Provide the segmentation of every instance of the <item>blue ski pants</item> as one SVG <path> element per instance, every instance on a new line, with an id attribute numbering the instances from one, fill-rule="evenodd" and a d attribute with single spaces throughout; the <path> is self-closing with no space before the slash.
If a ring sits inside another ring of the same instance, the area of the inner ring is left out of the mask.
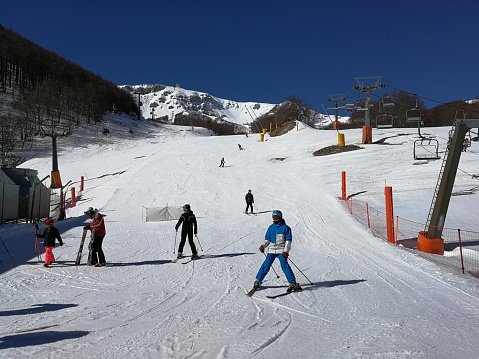
<path id="1" fill-rule="evenodd" d="M 283 271 L 289 283 L 296 279 L 295 278 L 287 259 L 282 256 L 282 254 L 276 254 L 268 253 L 265 259 L 256 276 L 257 281 L 262 281 L 268 273 L 275 259 L 278 258 L 280 262 Z"/>

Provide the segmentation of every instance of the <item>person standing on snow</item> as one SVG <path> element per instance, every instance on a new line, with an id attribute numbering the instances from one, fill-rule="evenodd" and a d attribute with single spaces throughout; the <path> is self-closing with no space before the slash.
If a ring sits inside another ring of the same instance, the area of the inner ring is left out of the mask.
<path id="1" fill-rule="evenodd" d="M 90 265 L 97 267 L 101 267 L 106 266 L 106 262 L 104 253 L 102 249 L 102 243 L 106 233 L 105 225 L 104 220 L 104 216 L 97 211 L 99 210 L 90 207 L 83 213 L 90 218 L 91 223 L 83 228 L 86 230 L 91 230 L 93 239 L 91 243 L 91 247 L 90 254 L 91 252 Z"/>
<path id="2" fill-rule="evenodd" d="M 225 163 L 224 157 L 223 157 L 220 162 L 220 166 L 218 167 L 224 167 Z"/>
<path id="3" fill-rule="evenodd" d="M 258 289 L 261 285 L 263 280 L 269 271 L 275 259 L 279 258 L 282 269 L 289 283 L 288 292 L 295 291 L 301 291 L 302 289 L 296 281 L 293 273 L 287 259 L 291 248 L 292 236 L 291 228 L 286 224 L 281 211 L 275 210 L 272 214 L 273 222 L 267 230 L 264 244 L 260 246 L 259 250 L 264 253 L 265 249 L 268 249 L 268 253 L 256 276 L 256 280 L 254 283 L 254 289 Z"/>
<path id="4" fill-rule="evenodd" d="M 254 198 L 251 192 L 251 190 L 248 190 L 248 192 L 245 197 L 246 204 L 247 204 L 246 208 L 245 213 L 248 213 L 248 209 L 251 208 L 251 213 L 253 213 L 253 208 Z"/>
<path id="5" fill-rule="evenodd" d="M 50 218 L 44 221 L 46 227 L 43 234 L 37 234 L 37 237 L 44 238 L 43 244 L 45 248 L 45 256 L 44 267 L 49 267 L 49 265 L 55 262 L 55 258 L 53 254 L 53 250 L 55 246 L 55 242 L 57 239 L 61 246 L 63 246 L 63 242 L 59 231 L 54 225 L 54 221 Z"/>
<path id="6" fill-rule="evenodd" d="M 183 255 L 183 249 L 186 242 L 186 238 L 188 237 L 188 241 L 191 248 L 192 254 L 192 259 L 196 259 L 199 258 L 195 244 L 193 240 L 193 234 L 197 236 L 197 223 L 196 218 L 189 204 L 184 204 L 183 209 L 184 213 L 180 217 L 175 227 L 176 232 L 182 223 L 181 239 L 179 245 L 177 259 L 181 258 Z"/>

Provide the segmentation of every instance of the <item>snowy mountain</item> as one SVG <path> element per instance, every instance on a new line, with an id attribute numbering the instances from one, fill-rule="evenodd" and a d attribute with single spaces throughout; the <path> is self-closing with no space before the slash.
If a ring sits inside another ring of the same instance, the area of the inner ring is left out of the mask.
<path id="1" fill-rule="evenodd" d="M 152 85 L 124 85 L 119 87 L 128 91 L 134 96 L 139 96 L 141 105 L 141 112 L 143 117 L 158 121 L 164 123 L 184 125 L 189 125 L 192 119 L 196 120 L 205 119 L 219 123 L 229 123 L 237 125 L 235 133 L 242 133 L 247 131 L 251 131 L 251 122 L 264 115 L 271 114 L 280 109 L 283 104 L 273 104 L 254 102 L 240 102 L 219 98 L 203 92 L 183 89 L 178 85 L 174 86 L 167 86 L 159 84 Z M 317 113 L 317 121 L 315 121 L 319 126 L 330 123 L 331 119 L 328 116 Z"/>
<path id="2" fill-rule="evenodd" d="M 157 85 L 137 85 L 133 86 L 125 85 L 120 87 L 132 93 L 140 94 L 141 106 L 141 111 L 144 117 L 170 123 L 174 122 L 175 116 L 196 113 L 200 113 L 213 119 L 231 122 L 237 124 L 246 126 L 257 117 L 265 114 L 272 110 L 276 105 L 256 102 L 239 102 L 217 98 L 209 94 L 197 91 L 182 89 L 179 85 L 173 86 Z"/>

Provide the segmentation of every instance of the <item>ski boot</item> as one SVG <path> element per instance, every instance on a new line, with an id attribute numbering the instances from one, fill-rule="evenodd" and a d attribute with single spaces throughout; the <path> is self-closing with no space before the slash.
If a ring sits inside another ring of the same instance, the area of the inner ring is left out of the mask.
<path id="1" fill-rule="evenodd" d="M 198 254 L 193 254 L 191 257 L 192 260 L 195 260 L 200 258 Z"/>
<path id="2" fill-rule="evenodd" d="M 257 280 L 254 282 L 253 288 L 254 290 L 258 290 L 260 287 L 262 283 L 261 281 Z"/>
<path id="3" fill-rule="evenodd" d="M 287 292 L 299 291 L 303 290 L 302 289 L 298 283 L 294 280 L 290 283 L 290 284 L 287 290 Z"/>

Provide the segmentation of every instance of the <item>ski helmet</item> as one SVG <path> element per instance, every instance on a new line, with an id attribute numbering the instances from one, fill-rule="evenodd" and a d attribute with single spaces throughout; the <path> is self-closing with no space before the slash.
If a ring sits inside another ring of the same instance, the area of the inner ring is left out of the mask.
<path id="1" fill-rule="evenodd" d="M 272 214 L 273 218 L 274 216 L 278 216 L 281 220 L 282 218 L 282 212 L 279 210 L 274 210 Z"/>
<path id="2" fill-rule="evenodd" d="M 53 225 L 54 221 L 50 218 L 48 218 L 48 219 L 44 221 L 45 225 Z"/>
<path id="3" fill-rule="evenodd" d="M 88 215 L 92 215 L 90 214 L 94 213 L 94 209 L 91 207 L 89 207 L 84 213 L 84 214 Z"/>
<path id="4" fill-rule="evenodd" d="M 189 204 L 186 204 L 182 207 L 185 209 L 189 211 L 191 207 L 190 206 Z"/>

